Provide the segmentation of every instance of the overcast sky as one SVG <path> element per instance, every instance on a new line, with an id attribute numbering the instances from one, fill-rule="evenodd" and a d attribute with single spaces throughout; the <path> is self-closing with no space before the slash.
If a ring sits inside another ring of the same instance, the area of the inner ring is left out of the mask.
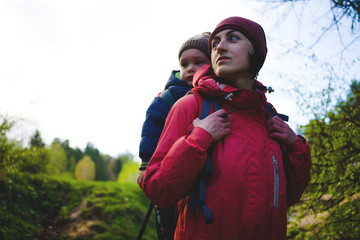
<path id="1" fill-rule="evenodd" d="M 26 140 L 36 129 L 40 130 L 43 139 L 48 145 L 56 137 L 62 140 L 68 139 L 72 147 L 84 148 L 89 141 L 102 152 L 114 156 L 128 151 L 137 157 L 142 124 L 145 118 L 145 112 L 155 95 L 162 90 L 172 70 L 178 68 L 178 49 L 185 40 L 199 33 L 212 30 L 222 19 L 232 16 L 240 16 L 252 19 L 262 25 L 267 36 L 269 52 L 259 76 L 260 81 L 275 88 L 275 92 L 268 96 L 268 100 L 274 104 L 278 111 L 289 115 L 291 120 L 290 124 L 294 129 L 299 124 L 305 124 L 308 119 L 300 115 L 296 105 L 297 100 L 290 97 L 286 92 L 292 79 L 287 82 L 279 77 L 279 72 L 291 77 L 302 72 L 313 71 L 315 69 L 305 65 L 306 59 L 293 53 L 282 56 L 297 41 L 308 45 L 313 34 L 320 34 L 322 26 L 321 22 L 314 23 L 311 17 L 315 11 L 327 12 L 329 0 L 318 1 L 312 8 L 303 9 L 305 5 L 291 13 L 290 8 L 270 9 L 260 2 L 241 0 L 205 1 L 183 0 L 179 1 L 163 0 L 135 0 L 129 1 L 107 0 L 1 0 L 0 8 L 0 114 L 21 118 L 20 137 Z M 322 61 L 332 61 L 338 64 L 340 42 L 336 40 L 325 40 L 337 37 L 328 35 L 322 43 L 316 46 L 316 53 L 320 56 Z M 359 43 L 341 55 L 346 58 L 347 54 L 359 56 Z M 306 83 L 315 83 L 319 87 L 328 83 L 322 79 L 305 79 Z M 353 69 L 352 65 L 350 74 L 357 75 Z"/>

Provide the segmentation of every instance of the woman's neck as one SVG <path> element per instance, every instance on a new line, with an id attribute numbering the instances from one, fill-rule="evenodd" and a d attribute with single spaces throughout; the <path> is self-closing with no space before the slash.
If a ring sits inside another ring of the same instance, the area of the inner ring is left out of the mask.
<path id="1" fill-rule="evenodd" d="M 230 82 L 229 80 L 230 84 L 239 89 L 253 89 L 255 80 L 252 74 L 248 74 L 250 75 L 239 76 L 231 81 Z"/>

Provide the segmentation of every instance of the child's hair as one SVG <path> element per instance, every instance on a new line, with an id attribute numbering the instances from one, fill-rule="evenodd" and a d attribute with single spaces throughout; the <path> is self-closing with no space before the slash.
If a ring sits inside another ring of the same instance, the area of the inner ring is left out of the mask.
<path id="1" fill-rule="evenodd" d="M 180 59 L 181 56 L 184 51 L 190 49 L 197 49 L 201 51 L 210 59 L 210 56 L 208 50 L 210 34 L 212 33 L 208 32 L 204 32 L 204 33 L 196 35 L 184 42 L 179 51 L 178 58 Z"/>

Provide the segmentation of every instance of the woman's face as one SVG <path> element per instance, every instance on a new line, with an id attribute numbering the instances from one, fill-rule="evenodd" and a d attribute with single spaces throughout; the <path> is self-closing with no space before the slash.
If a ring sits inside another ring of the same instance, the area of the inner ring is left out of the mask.
<path id="1" fill-rule="evenodd" d="M 230 29 L 225 29 L 214 36 L 211 43 L 212 50 L 211 55 L 211 61 L 214 72 L 217 76 L 225 79 L 226 80 L 232 80 L 240 78 L 238 77 L 248 76 L 249 74 L 250 63 L 249 60 L 249 54 L 253 54 L 254 49 L 252 44 L 247 37 L 238 30 Z"/>

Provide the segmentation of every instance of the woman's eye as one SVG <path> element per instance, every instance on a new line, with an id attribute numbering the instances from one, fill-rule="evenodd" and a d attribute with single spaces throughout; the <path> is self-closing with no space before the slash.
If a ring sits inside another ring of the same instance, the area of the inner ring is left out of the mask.
<path id="1" fill-rule="evenodd" d="M 230 41 L 238 40 L 240 38 L 237 36 L 234 35 L 230 36 Z"/>
<path id="2" fill-rule="evenodd" d="M 213 42 L 212 44 L 212 48 L 218 48 L 216 47 L 220 44 L 217 42 Z"/>

